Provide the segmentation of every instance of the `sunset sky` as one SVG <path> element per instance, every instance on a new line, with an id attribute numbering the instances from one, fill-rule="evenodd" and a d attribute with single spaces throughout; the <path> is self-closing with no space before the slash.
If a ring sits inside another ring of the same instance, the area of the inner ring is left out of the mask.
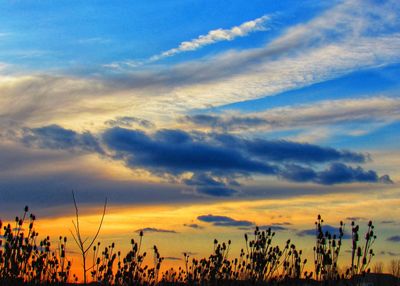
<path id="1" fill-rule="evenodd" d="M 108 210 L 100 238 L 105 243 L 115 241 L 123 250 L 129 246 L 129 238 L 137 236 L 137 230 L 144 229 L 148 248 L 155 244 L 170 263 L 179 265 L 184 250 L 202 256 L 211 252 L 213 238 L 233 241 L 232 257 L 244 246 L 243 234 L 258 225 L 278 231 L 277 244 L 291 238 L 311 254 L 313 238 L 310 231 L 319 212 L 335 228 L 341 219 L 349 226 L 352 219 L 364 226 L 371 219 L 375 222 L 378 236 L 375 246 L 376 260 L 387 261 L 400 255 L 400 5 L 398 1 L 351 0 L 347 1 L 185 0 L 87 1 L 63 0 L 7 0 L 0 3 L 0 218 L 13 218 L 27 204 L 38 217 L 38 225 L 42 233 L 69 235 L 73 210 L 71 191 L 75 191 L 88 236 L 96 228 L 104 199 L 108 198 Z"/>

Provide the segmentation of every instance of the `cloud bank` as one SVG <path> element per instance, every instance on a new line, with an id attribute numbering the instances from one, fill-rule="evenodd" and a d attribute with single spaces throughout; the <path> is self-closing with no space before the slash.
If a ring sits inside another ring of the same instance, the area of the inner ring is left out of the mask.
<path id="1" fill-rule="evenodd" d="M 146 170 L 159 177 L 166 177 L 195 190 L 199 194 L 218 197 L 232 196 L 240 192 L 240 185 L 239 180 L 253 175 L 274 176 L 286 181 L 327 185 L 350 183 L 393 183 L 388 175 L 379 176 L 374 170 L 364 170 L 360 165 L 352 166 L 348 164 L 362 164 L 370 160 L 369 155 L 346 150 L 342 150 L 310 144 L 283 140 L 249 139 L 225 133 L 212 133 L 188 132 L 177 129 L 161 129 L 152 133 L 139 130 L 116 127 L 105 129 L 102 133 L 94 135 L 89 132 L 81 133 L 66 129 L 56 125 L 51 125 L 38 128 L 24 128 L 18 140 L 28 146 L 44 149 L 66 150 L 76 152 L 87 152 L 100 155 L 106 158 L 123 162 L 128 168 Z"/>

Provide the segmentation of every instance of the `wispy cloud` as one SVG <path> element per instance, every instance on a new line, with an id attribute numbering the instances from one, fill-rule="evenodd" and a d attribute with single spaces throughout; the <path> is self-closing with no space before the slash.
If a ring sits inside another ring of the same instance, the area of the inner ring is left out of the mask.
<path id="1" fill-rule="evenodd" d="M 131 127 L 135 124 L 136 124 L 141 127 L 146 128 L 152 128 L 156 126 L 152 123 L 152 122 L 148 120 L 130 116 L 119 116 L 114 119 L 111 119 L 104 122 L 105 124 L 113 127 L 117 126 L 126 127 Z"/>
<path id="2" fill-rule="evenodd" d="M 392 236 L 388 238 L 387 237 L 387 241 L 394 242 L 400 242 L 400 235 L 394 235 L 396 236 Z"/>
<path id="3" fill-rule="evenodd" d="M 150 58 L 150 61 L 156 61 L 164 58 L 173 56 L 180 53 L 198 50 L 199 49 L 205 46 L 214 44 L 218 42 L 225 41 L 231 41 L 239 37 L 244 37 L 254 32 L 267 30 L 267 27 L 265 27 L 265 22 L 270 19 L 271 16 L 265 15 L 261 17 L 250 21 L 248 21 L 243 23 L 238 26 L 235 26 L 229 29 L 217 29 L 209 31 L 206 35 L 201 35 L 198 37 L 189 41 L 185 41 L 180 43 L 178 47 L 163 52 Z"/>
<path id="4" fill-rule="evenodd" d="M 10 65 L 6 63 L 2 62 L 0 62 L 0 72 L 6 71 L 6 69 L 10 67 Z"/>
<path id="5" fill-rule="evenodd" d="M 184 224 L 183 226 L 190 228 L 197 229 L 201 229 L 205 228 L 201 226 L 201 225 L 193 223 L 189 223 L 191 224 Z"/>
<path id="6" fill-rule="evenodd" d="M 275 131 L 281 129 L 295 129 L 297 128 L 329 126 L 342 123 L 367 123 L 369 128 L 373 128 L 372 121 L 380 124 L 393 122 L 400 119 L 400 101 L 395 97 L 377 96 L 375 97 L 333 100 L 326 100 L 308 104 L 272 108 L 262 112 L 254 112 L 245 114 L 237 112 L 231 112 L 220 114 L 201 114 L 188 115 L 179 120 L 181 124 L 189 125 L 192 127 L 208 128 L 221 131 L 237 131 L 245 129 L 252 130 Z"/>
<path id="7" fill-rule="evenodd" d="M 140 232 L 142 231 L 146 233 L 148 232 L 157 233 L 173 233 L 173 234 L 177 233 L 176 231 L 172 230 L 165 229 L 161 229 L 150 227 L 145 227 L 147 228 L 139 229 L 135 232 Z"/>
<path id="8" fill-rule="evenodd" d="M 112 78 L 91 80 L 64 77 L 58 78 L 48 76 L 18 79 L 8 83 L 0 83 L 1 101 L 0 116 L 21 120 L 34 118 L 45 120 L 56 117 L 66 118 L 67 112 L 72 117 L 74 113 L 80 113 L 79 120 L 89 120 L 105 114 L 104 109 L 114 118 L 118 110 L 118 116 L 125 116 L 119 112 L 128 106 L 135 106 L 136 115 L 156 122 L 152 117 L 160 116 L 160 109 L 165 114 L 181 114 L 193 109 L 215 106 L 273 95 L 283 91 L 308 85 L 337 77 L 361 69 L 391 64 L 399 61 L 400 36 L 392 26 L 399 22 L 398 17 L 389 16 L 398 11 L 398 5 L 376 5 L 372 2 L 348 1 L 335 7 L 306 23 L 289 28 L 274 40 L 259 48 L 225 52 L 215 56 L 155 70 L 150 68 L 135 72 L 122 73 Z M 118 95 L 119 101 L 105 100 Z M 168 115 L 163 116 L 164 123 Z"/>
<path id="9" fill-rule="evenodd" d="M 210 223 L 215 226 L 230 227 L 247 227 L 252 226 L 255 224 L 251 222 L 246 220 L 237 220 L 230 217 L 225 216 L 221 216 L 209 214 L 207 215 L 202 215 L 197 217 L 198 220 L 204 222 Z"/>

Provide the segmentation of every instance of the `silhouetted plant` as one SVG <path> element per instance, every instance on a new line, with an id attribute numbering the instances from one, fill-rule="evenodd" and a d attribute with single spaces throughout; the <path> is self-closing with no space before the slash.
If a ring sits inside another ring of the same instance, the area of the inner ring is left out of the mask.
<path id="1" fill-rule="evenodd" d="M 319 214 L 315 223 L 316 229 L 316 245 L 313 250 L 314 252 L 315 276 L 317 280 L 334 281 L 340 278 L 338 270 L 338 260 L 342 243 L 342 239 L 344 235 L 344 230 L 343 232 L 344 225 L 342 221 L 340 223 L 339 231 L 338 235 L 330 233 L 329 231 L 323 231 L 323 220 Z"/>
<path id="2" fill-rule="evenodd" d="M 360 244 L 359 231 L 359 227 L 354 221 L 351 223 L 352 229 L 352 244 L 351 261 L 351 265 L 347 272 L 347 276 L 351 275 L 351 277 L 362 274 L 369 273 L 370 271 L 369 267 L 371 260 L 374 255 L 373 249 L 371 248 L 375 241 L 377 237 L 374 233 L 374 227 L 371 220 L 369 221 L 367 230 L 365 234 L 365 240 L 364 244 Z"/>
<path id="3" fill-rule="evenodd" d="M 92 239 L 88 241 L 88 238 L 82 239 L 80 230 L 79 217 L 79 212 L 74 192 L 72 192 L 73 201 L 75 209 L 76 221 L 72 221 L 74 228 L 74 232 L 70 231 L 72 236 L 78 247 L 82 258 L 82 265 L 84 284 L 88 283 L 87 282 L 87 272 L 95 266 L 87 267 L 87 254 L 96 240 L 100 232 L 103 222 L 106 210 L 107 202 L 107 197 L 105 200 L 101 220 L 98 227 L 97 231 Z"/>
<path id="4" fill-rule="evenodd" d="M 114 281 L 114 285 L 155 285 L 159 280 L 159 273 L 163 259 L 160 254 L 156 246 L 153 247 L 153 259 L 154 267 L 150 268 L 148 265 L 144 265 L 144 260 L 147 254 L 146 252 L 141 253 L 141 248 L 143 235 L 143 231 L 140 231 L 139 236 L 139 242 L 137 242 L 133 239 L 131 239 L 131 249 L 123 259 L 121 262 L 120 257 L 120 251 L 117 255 L 119 259 L 116 274 L 107 276 L 110 278 L 106 282 Z M 112 274 L 112 264 L 116 257 L 114 253 L 111 262 L 108 262 L 107 268 L 110 274 Z M 100 282 L 105 282 L 104 280 Z"/>
<path id="5" fill-rule="evenodd" d="M 83 274 L 89 271 L 93 282 L 99 285 L 173 285 L 245 285 L 249 284 L 262 285 L 298 285 L 301 280 L 310 280 L 314 273 L 303 272 L 307 260 L 302 258 L 302 252 L 288 239 L 282 248 L 274 243 L 275 233 L 269 228 L 263 231 L 256 227 L 252 240 L 245 233 L 245 248 L 241 250 L 239 257 L 229 260 L 231 241 L 220 243 L 215 238 L 212 253 L 208 258 L 197 259 L 184 252 L 184 265 L 176 270 L 171 268 L 160 274 L 161 264 L 163 260 L 156 246 L 153 247 L 153 267 L 145 263 L 147 253 L 142 251 L 143 231 L 140 231 L 138 240 L 131 239 L 131 249 L 124 257 L 116 248 L 115 242 L 103 248 L 100 242 L 95 243 L 101 228 L 105 213 L 107 201 L 105 201 L 102 218 L 97 232 L 91 241 L 82 240 L 80 232 L 78 208 L 73 195 L 76 212 L 75 233 L 74 238 L 84 258 Z M 71 264 L 66 257 L 67 238 L 59 237 L 57 248 L 52 250 L 49 236 L 39 241 L 38 234 L 34 229 L 35 215 L 27 215 L 28 207 L 26 207 L 22 218 L 16 217 L 14 225 L 9 223 L 5 227 L 0 220 L 0 285 L 31 284 L 60 284 L 69 282 Z M 316 243 L 314 250 L 315 279 L 326 285 L 336 285 L 341 277 L 357 284 L 361 283 L 363 275 L 370 272 L 369 268 L 373 255 L 372 246 L 376 238 L 373 224 L 369 222 L 364 242 L 359 239 L 359 227 L 352 221 L 352 244 L 351 261 L 345 275 L 340 275 L 338 262 L 344 234 L 344 225 L 341 221 L 337 234 L 324 231 L 323 220 L 319 215 L 316 222 Z M 398 276 L 400 262 L 392 261 L 392 273 Z M 93 252 L 91 266 L 88 266 L 89 250 L 85 244 L 86 242 Z M 74 282 L 79 279 L 73 274 Z M 84 275 L 84 284 L 87 279 Z M 27 224 L 27 230 L 23 229 Z"/>
<path id="6" fill-rule="evenodd" d="M 209 283 L 214 284 L 218 281 L 226 281 L 232 278 L 232 263 L 227 259 L 231 242 L 225 243 L 220 244 L 215 238 L 214 243 L 213 253 L 209 257 L 198 260 L 193 258 L 189 264 L 189 255 L 186 253 L 184 253 L 185 270 L 181 269 L 180 273 L 178 274 L 178 278 L 180 277 L 184 278 L 179 282 L 184 282 L 190 284 L 207 284 Z"/>
<path id="7" fill-rule="evenodd" d="M 239 269 L 240 273 L 239 278 L 246 279 L 256 282 L 270 282 L 274 280 L 297 279 L 301 278 L 307 260 L 301 260 L 302 251 L 295 248 L 297 247 L 288 240 L 283 250 L 278 246 L 272 244 L 275 233 L 269 228 L 264 231 L 260 231 L 258 227 L 256 227 L 253 240 L 249 240 L 247 234 L 245 234 L 246 248 L 246 254 L 242 249 L 240 257 L 242 266 Z"/>
<path id="8" fill-rule="evenodd" d="M 51 250 L 51 246 L 50 237 L 46 237 L 37 244 L 38 234 L 34 229 L 35 216 L 31 214 L 27 216 L 29 209 L 26 205 L 22 218 L 16 216 L 14 228 L 10 223 L 4 226 L 0 220 L 0 237 L 3 237 L 0 241 L 0 246 L 3 246 L 0 250 L 0 285 L 12 285 L 24 283 L 38 284 L 45 283 L 53 284 L 58 283 L 66 283 L 69 277 L 71 264 L 66 258 L 66 245 L 67 241 L 66 237 L 59 237 L 58 249 L 54 251 Z M 24 227 L 26 223 L 28 227 L 27 233 Z"/>
<path id="9" fill-rule="evenodd" d="M 216 285 L 233 283 L 231 281 L 246 281 L 257 284 L 262 283 L 269 283 L 275 281 L 280 281 L 300 279 L 304 270 L 304 266 L 307 260 L 301 258 L 302 251 L 296 249 L 295 245 L 288 240 L 285 247 L 281 250 L 278 246 L 272 246 L 272 239 L 275 234 L 269 229 L 262 231 L 257 227 L 254 233 L 254 239 L 250 240 L 245 233 L 246 250 L 242 249 L 239 257 L 232 260 L 227 259 L 231 242 L 221 244 L 215 239 L 213 252 L 208 258 L 204 258 L 199 260 L 194 258 L 190 260 L 189 254 L 184 253 L 184 261 L 185 265 L 184 269 L 180 268 L 178 272 L 171 270 L 164 276 L 162 281 L 185 283 L 191 285 Z"/>

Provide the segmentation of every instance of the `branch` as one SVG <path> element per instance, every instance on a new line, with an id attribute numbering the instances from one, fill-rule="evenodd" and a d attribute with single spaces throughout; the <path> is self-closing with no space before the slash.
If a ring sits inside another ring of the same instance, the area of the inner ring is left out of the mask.
<path id="1" fill-rule="evenodd" d="M 106 197 L 104 204 L 104 206 L 101 220 L 99 226 L 95 235 L 88 247 L 86 248 L 85 253 L 89 250 L 97 238 L 98 236 L 103 223 L 104 218 L 106 210 L 107 203 L 107 199 Z"/>

